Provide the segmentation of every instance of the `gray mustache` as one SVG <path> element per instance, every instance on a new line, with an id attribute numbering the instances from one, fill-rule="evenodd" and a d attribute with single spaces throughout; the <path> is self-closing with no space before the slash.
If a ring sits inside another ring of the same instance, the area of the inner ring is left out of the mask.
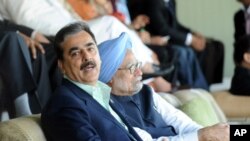
<path id="1" fill-rule="evenodd" d="M 82 70 L 86 67 L 90 65 L 92 65 L 94 68 L 96 65 L 96 63 L 95 62 L 90 60 L 91 61 L 84 62 L 86 63 L 81 64 L 80 69 L 81 70 Z"/>

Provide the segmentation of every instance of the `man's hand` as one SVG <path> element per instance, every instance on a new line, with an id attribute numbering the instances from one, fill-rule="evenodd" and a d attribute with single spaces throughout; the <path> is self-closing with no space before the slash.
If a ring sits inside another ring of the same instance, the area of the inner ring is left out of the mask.
<path id="1" fill-rule="evenodd" d="M 143 30 L 138 32 L 137 32 L 140 38 L 144 44 L 156 45 L 160 46 L 165 47 L 165 45 L 167 45 L 169 39 L 168 37 L 156 36 L 151 36 L 149 32 L 145 30 Z"/>
<path id="2" fill-rule="evenodd" d="M 144 15 L 138 15 L 132 22 L 131 24 L 133 28 L 137 30 L 142 28 L 146 26 L 150 21 L 148 16 Z"/>
<path id="3" fill-rule="evenodd" d="M 167 45 L 169 38 L 168 37 L 156 36 L 151 36 L 151 43 L 152 45 L 156 45 L 165 47 Z"/>
<path id="4" fill-rule="evenodd" d="M 34 40 L 40 43 L 46 43 L 47 44 L 51 42 L 42 34 L 38 32 L 36 32 L 34 38 Z"/>
<path id="5" fill-rule="evenodd" d="M 144 30 L 143 31 L 139 31 L 138 34 L 140 38 L 144 44 L 151 44 L 151 36 L 149 32 Z"/>
<path id="6" fill-rule="evenodd" d="M 20 35 L 23 37 L 26 44 L 29 48 L 31 52 L 33 58 L 36 59 L 37 55 L 37 49 L 41 51 L 41 53 L 43 53 L 44 55 L 45 51 L 42 45 L 38 42 L 32 39 L 24 34 L 19 32 L 19 36 Z"/>
<path id="7" fill-rule="evenodd" d="M 230 132 L 229 130 L 230 126 L 228 124 L 224 123 L 218 123 L 220 124 L 215 124 L 215 125 L 203 128 L 198 131 L 198 135 L 199 141 L 229 141 L 229 132 Z"/>
<path id="8" fill-rule="evenodd" d="M 192 41 L 191 46 L 197 51 L 203 51 L 205 49 L 206 41 L 206 40 L 202 35 L 198 34 L 193 34 L 192 37 Z"/>

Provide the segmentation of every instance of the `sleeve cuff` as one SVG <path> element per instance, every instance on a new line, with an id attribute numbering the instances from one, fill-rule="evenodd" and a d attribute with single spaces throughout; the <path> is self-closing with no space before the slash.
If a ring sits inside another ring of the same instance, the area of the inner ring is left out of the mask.
<path id="1" fill-rule="evenodd" d="M 193 132 L 186 134 L 185 133 L 183 138 L 184 140 L 182 141 L 192 141 L 190 140 L 195 141 L 199 141 L 198 138 L 198 131 L 194 132 Z"/>
<path id="2" fill-rule="evenodd" d="M 190 33 L 188 33 L 186 37 L 185 44 L 185 45 L 190 46 L 192 42 L 192 34 Z"/>
<path id="3" fill-rule="evenodd" d="M 198 138 L 198 131 L 194 132 L 186 133 L 174 136 L 172 136 L 168 137 L 168 141 L 181 141 L 179 140 L 184 141 L 199 141 Z"/>
<path id="4" fill-rule="evenodd" d="M 171 36 L 167 35 L 162 38 L 167 42 L 169 41 L 170 37 Z"/>
<path id="5" fill-rule="evenodd" d="M 34 30 L 31 35 L 31 39 L 33 39 L 34 40 L 37 32 L 38 31 Z"/>

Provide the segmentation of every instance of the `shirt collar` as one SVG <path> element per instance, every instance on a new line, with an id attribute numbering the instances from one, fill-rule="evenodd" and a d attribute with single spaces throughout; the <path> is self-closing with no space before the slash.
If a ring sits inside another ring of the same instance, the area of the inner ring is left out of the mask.
<path id="1" fill-rule="evenodd" d="M 104 83 L 100 81 L 97 81 L 97 82 L 96 86 L 87 85 L 82 83 L 77 82 L 72 80 L 66 76 L 63 77 L 66 79 L 67 79 L 76 85 L 80 88 L 85 91 L 90 95 L 99 103 L 106 109 L 109 110 L 109 104 L 111 89 L 109 86 Z"/>
<path id="2" fill-rule="evenodd" d="M 246 7 L 243 6 L 243 11 L 244 9 L 245 13 L 250 14 L 250 6 Z"/>
<path id="3" fill-rule="evenodd" d="M 4 20 L 3 19 L 2 15 L 0 13 L 0 21 Z"/>

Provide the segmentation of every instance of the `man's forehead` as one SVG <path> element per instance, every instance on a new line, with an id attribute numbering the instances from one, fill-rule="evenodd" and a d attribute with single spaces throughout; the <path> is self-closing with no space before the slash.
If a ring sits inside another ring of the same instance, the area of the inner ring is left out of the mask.
<path id="1" fill-rule="evenodd" d="M 137 62 L 138 62 L 133 53 L 131 50 L 127 50 L 127 52 L 124 59 L 122 64 L 124 64 L 124 66 L 129 66 L 136 63 Z"/>
<path id="2" fill-rule="evenodd" d="M 73 38 L 77 36 L 78 37 L 92 39 L 93 40 L 90 34 L 87 32 L 83 30 L 81 30 L 81 31 L 66 35 L 64 38 L 64 42 L 65 41 L 69 39 L 75 39 Z"/>
<path id="3" fill-rule="evenodd" d="M 61 46 L 67 45 L 67 46 L 81 43 L 82 44 L 89 44 L 94 43 L 94 41 L 90 34 L 84 31 L 83 32 L 79 32 L 74 34 L 67 35 L 64 39 L 64 40 L 61 44 Z"/>

